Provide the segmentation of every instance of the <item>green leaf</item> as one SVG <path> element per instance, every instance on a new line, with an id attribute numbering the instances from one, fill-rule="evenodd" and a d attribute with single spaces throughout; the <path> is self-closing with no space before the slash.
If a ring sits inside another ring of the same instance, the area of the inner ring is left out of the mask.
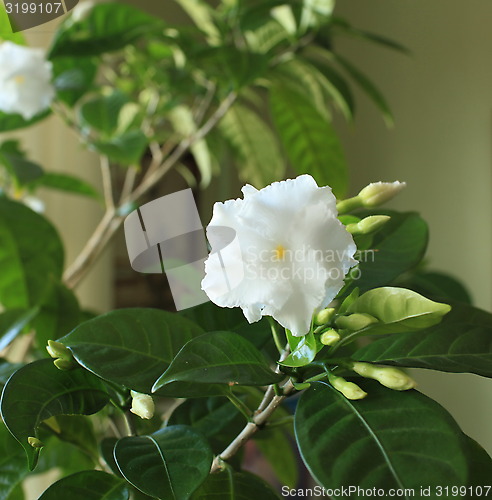
<path id="1" fill-rule="evenodd" d="M 492 377 L 492 314 L 486 312 L 471 306 L 454 304 L 450 313 L 445 317 L 441 323 L 421 331 L 396 334 L 382 338 L 360 348 L 352 355 L 353 359 L 400 366 L 422 368 L 451 372 L 468 372 L 487 377 Z"/>
<path id="2" fill-rule="evenodd" d="M 108 95 L 100 95 L 84 102 L 79 111 L 82 126 L 96 129 L 107 136 L 111 136 L 116 130 L 118 126 L 118 120 L 119 114 L 124 105 L 128 102 L 128 98 L 122 93 L 117 90 Z"/>
<path id="3" fill-rule="evenodd" d="M 18 32 L 14 33 L 8 16 L 6 10 L 2 4 L 0 7 L 0 41 L 10 41 L 19 45 L 25 45 L 25 39 L 22 33 Z"/>
<path id="4" fill-rule="evenodd" d="M 38 304 L 43 301 L 51 285 L 51 279 L 60 279 L 62 274 L 64 258 L 62 243 L 54 227 L 42 216 L 34 212 L 22 204 L 0 197 L 0 266 L 2 270 L 0 277 L 0 302 L 6 308 L 27 308 Z"/>
<path id="5" fill-rule="evenodd" d="M 472 300 L 469 292 L 463 284 L 455 278 L 447 274 L 433 271 L 428 272 L 418 271 L 397 284 L 400 286 L 411 289 L 417 292 L 434 299 L 457 301 L 463 303 L 472 304 Z"/>
<path id="6" fill-rule="evenodd" d="M 116 2 L 109 2 L 94 6 L 84 21 L 74 23 L 72 18 L 67 18 L 57 31 L 49 55 L 50 59 L 66 56 L 84 57 L 97 55 L 118 50 L 137 41 L 141 37 L 159 31 L 163 26 L 159 20 L 132 6 Z"/>
<path id="7" fill-rule="evenodd" d="M 0 147 L 0 162 L 6 167 L 8 171 L 15 179 L 18 186 L 22 186 L 34 181 L 43 175 L 43 169 L 37 164 L 30 161 L 25 157 L 25 153 L 21 150 L 19 141 L 15 140 L 9 140 L 2 143 Z"/>
<path id="8" fill-rule="evenodd" d="M 291 349 L 291 354 L 283 361 L 280 364 L 284 366 L 297 367 L 305 366 L 313 361 L 317 352 L 317 346 L 316 339 L 313 332 L 309 332 L 308 334 L 301 337 L 293 337 L 289 334 L 288 336 Z M 294 340 L 295 345 L 291 344 Z"/>
<path id="9" fill-rule="evenodd" d="M 58 99 L 72 108 L 86 92 L 89 91 L 93 84 L 97 73 L 98 66 L 96 60 L 91 58 L 77 57 L 64 57 L 60 58 L 56 58 L 53 62 L 54 85 L 56 90 Z"/>
<path id="10" fill-rule="evenodd" d="M 468 490 L 469 494 L 466 498 L 476 498 L 480 496 L 485 496 L 483 487 L 490 484 L 490 479 L 492 476 L 492 459 L 488 454 L 478 443 L 468 436 L 464 436 L 467 446 L 467 450 L 469 463 L 470 477 L 469 475 L 468 486 L 472 486 L 472 491 Z M 482 494 L 478 493 L 482 490 Z"/>
<path id="11" fill-rule="evenodd" d="M 33 448 L 28 442 L 28 437 L 39 437 L 38 428 L 42 421 L 57 415 L 84 414 L 88 415 L 95 413 L 104 407 L 109 399 L 104 387 L 100 380 L 84 370 L 60 371 L 54 365 L 51 359 L 45 359 L 27 365 L 14 373 L 4 388 L 0 405 L 2 418 L 9 430 L 24 448 L 28 458 L 29 469 L 33 470 L 36 465 L 39 453 L 39 448 Z"/>
<path id="12" fill-rule="evenodd" d="M 257 188 L 261 188 L 283 176 L 284 167 L 277 142 L 271 130 L 263 120 L 253 111 L 246 107 L 236 103 L 229 110 L 219 124 L 220 131 L 226 138 L 237 153 L 239 166 L 238 172 L 242 180 L 251 183 Z"/>
<path id="13" fill-rule="evenodd" d="M 196 338 L 187 343 L 176 356 L 169 367 L 157 381 L 152 390 L 157 391 L 162 387 L 173 382 L 192 382 L 198 385 L 204 383 L 233 385 L 266 385 L 279 382 L 285 376 L 273 372 L 260 352 L 248 341 L 239 335 L 231 332 L 211 332 Z"/>
<path id="14" fill-rule="evenodd" d="M 92 185 L 77 177 L 68 174 L 55 172 L 47 172 L 33 183 L 31 187 L 43 187 L 80 195 L 96 199 L 101 199 L 101 195 Z"/>
<path id="15" fill-rule="evenodd" d="M 62 475 L 65 476 L 87 470 L 93 469 L 95 466 L 94 458 L 91 459 L 88 455 L 79 448 L 74 445 L 60 440 L 53 436 L 48 435 L 48 431 L 44 427 L 46 426 L 40 426 L 42 440 L 45 445 L 40 456 L 34 474 L 43 474 L 56 468 L 61 470 Z"/>
<path id="16" fill-rule="evenodd" d="M 127 484 L 122 480 L 108 473 L 94 470 L 95 471 L 83 471 L 63 478 L 51 485 L 39 498 L 39 500 L 59 500 L 62 498 L 68 498 L 71 500 L 129 500 L 129 489 Z"/>
<path id="17" fill-rule="evenodd" d="M 51 114 L 51 110 L 49 109 L 39 113 L 33 117 L 27 120 L 23 118 L 20 114 L 11 114 L 5 113 L 0 111 L 0 133 L 16 130 L 28 127 L 34 124 L 39 122 L 47 117 Z"/>
<path id="18" fill-rule="evenodd" d="M 210 44 L 216 44 L 220 39 L 220 33 L 214 22 L 214 9 L 202 0 L 175 0 L 188 15 L 195 24 L 203 33 L 207 35 L 207 39 Z"/>
<path id="19" fill-rule="evenodd" d="M 397 392 L 387 389 L 375 382 L 364 381 L 361 385 L 368 394 L 366 399 L 355 401 L 347 400 L 342 394 L 324 382 L 315 383 L 301 396 L 295 418 L 296 437 L 303 460 L 318 483 L 327 488 L 354 487 L 383 489 L 396 488 L 414 488 L 419 492 L 421 486 L 450 485 L 466 485 L 468 473 L 466 457 L 466 445 L 459 427 L 452 418 L 440 405 L 416 391 Z"/>
<path id="20" fill-rule="evenodd" d="M 48 340 L 56 340 L 65 335 L 78 325 L 81 319 L 81 313 L 77 299 L 73 291 L 69 289 L 60 283 L 55 283 L 41 306 L 39 313 L 32 322 L 32 326 L 36 332 L 36 344 L 44 353 Z"/>
<path id="21" fill-rule="evenodd" d="M 147 138 L 141 130 L 131 130 L 115 137 L 108 141 L 96 141 L 91 144 L 91 148 L 100 153 L 107 156 L 111 161 L 125 165 L 138 165 L 146 149 L 148 142 Z"/>
<path id="22" fill-rule="evenodd" d="M 15 439 L 11 435 L 5 426 L 0 421 L 0 500 L 8 500 L 13 490 L 28 473 L 25 460 L 25 456 Z"/>
<path id="23" fill-rule="evenodd" d="M 337 197 L 343 197 L 347 189 L 348 181 L 348 175 L 343 152 L 340 142 L 330 122 L 302 95 L 284 87 L 276 86 L 270 89 L 270 107 L 274 123 L 293 168 L 299 174 L 307 173 L 312 175 L 320 185 L 330 185 Z"/>
<path id="24" fill-rule="evenodd" d="M 297 457 L 293 449 L 293 444 L 291 441 L 291 436 L 281 428 L 277 427 L 270 429 L 266 429 L 259 434 L 255 442 L 260 450 L 272 467 L 280 483 L 294 489 L 298 483 L 299 475 L 299 467 L 297 461 Z"/>
<path id="25" fill-rule="evenodd" d="M 365 313 L 374 317 L 380 322 L 372 325 L 363 330 L 364 334 L 378 335 L 383 334 L 413 331 L 433 326 L 441 321 L 443 316 L 452 309 L 449 305 L 432 301 L 413 291 L 402 288 L 388 287 L 382 287 L 373 289 L 363 294 L 350 305 L 347 312 L 352 313 Z"/>
<path id="26" fill-rule="evenodd" d="M 110 312 L 85 322 L 80 325 L 60 341 L 70 348 L 74 356 L 81 365 L 102 378 L 142 393 L 150 393 L 154 382 L 170 364 L 174 357 L 188 341 L 202 334 L 203 330 L 198 325 L 176 314 L 154 309 L 134 309 L 130 308 Z"/>
<path id="27" fill-rule="evenodd" d="M 200 183 L 202 187 L 208 186 L 212 177 L 212 158 L 205 139 L 201 139 L 193 144 L 190 148 L 200 173 L 201 178 Z M 196 133 L 197 129 L 193 116 L 190 109 L 184 105 L 180 105 L 173 108 L 167 116 L 173 125 L 174 129 L 183 137 L 190 137 Z"/>
<path id="28" fill-rule="evenodd" d="M 379 90 L 364 73 L 359 70 L 347 60 L 339 55 L 333 54 L 336 60 L 345 70 L 374 103 L 379 108 L 388 127 L 392 127 L 394 124 L 394 119 L 391 111 L 383 95 Z"/>
<path id="29" fill-rule="evenodd" d="M 19 363 L 11 363 L 4 359 L 0 358 L 0 393 L 10 377 L 14 372 L 21 368 L 25 364 Z"/>
<path id="30" fill-rule="evenodd" d="M 190 428 L 183 426 L 174 426 L 165 428 L 147 436 L 127 437 L 119 440 L 116 445 L 114 455 L 119 468 L 127 480 L 138 489 L 144 493 L 156 498 L 170 500 L 188 500 L 191 495 L 203 482 L 209 474 L 213 456 L 208 444 L 202 436 Z"/>
<path id="31" fill-rule="evenodd" d="M 226 471 L 210 475 L 198 490 L 192 495 L 191 500 L 228 500 L 250 500 L 254 499 L 261 500 L 279 500 L 279 497 L 264 480 L 255 475 L 247 472 L 233 472 L 229 467 Z"/>
<path id="32" fill-rule="evenodd" d="M 38 312 L 39 308 L 32 308 L 27 310 L 23 309 L 12 309 L 2 313 L 0 313 L 0 351 L 6 348 L 17 336 L 22 330 L 32 319 Z"/>
<path id="33" fill-rule="evenodd" d="M 428 240 L 428 227 L 425 221 L 416 213 L 400 213 L 389 211 L 385 211 L 380 214 L 388 215 L 392 217 L 379 232 L 375 235 L 373 247 L 369 250 L 363 251 L 356 257 L 360 262 L 357 268 L 361 276 L 355 275 L 357 279 L 351 284 L 349 288 L 356 286 L 363 292 L 379 286 L 389 285 L 400 275 L 416 266 L 421 260 L 426 251 Z"/>
<path id="34" fill-rule="evenodd" d="M 266 344 L 272 340 L 271 328 L 268 318 L 264 318 L 257 322 L 251 324 L 247 322 L 242 311 L 238 308 L 225 308 L 219 307 L 211 302 L 207 302 L 198 306 L 181 311 L 180 314 L 200 325 L 206 331 L 231 331 L 239 334 L 255 345 L 258 349 L 262 349 Z"/>
<path id="35" fill-rule="evenodd" d="M 25 500 L 25 495 L 22 487 L 22 483 L 19 483 L 11 492 L 7 499 L 8 500 Z"/>

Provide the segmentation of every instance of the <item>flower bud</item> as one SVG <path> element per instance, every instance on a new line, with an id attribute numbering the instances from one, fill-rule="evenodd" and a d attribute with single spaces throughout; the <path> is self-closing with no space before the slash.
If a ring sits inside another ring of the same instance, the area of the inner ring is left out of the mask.
<path id="1" fill-rule="evenodd" d="M 389 216 L 381 215 L 376 216 L 370 216 L 365 218 L 357 223 L 348 224 L 346 227 L 348 232 L 353 235 L 366 234 L 370 234 L 374 233 L 380 229 L 390 218 Z"/>
<path id="2" fill-rule="evenodd" d="M 72 355 L 71 351 L 63 344 L 59 342 L 51 340 L 48 340 L 48 344 L 46 347 L 46 349 L 52 358 L 71 359 Z"/>
<path id="3" fill-rule="evenodd" d="M 132 406 L 130 410 L 133 413 L 143 419 L 151 419 L 154 415 L 155 407 L 154 402 L 151 396 L 146 394 L 139 393 L 135 391 L 131 391 L 132 401 Z"/>
<path id="4" fill-rule="evenodd" d="M 374 323 L 376 323 L 379 321 L 374 317 L 365 313 L 355 313 L 348 316 L 341 316 L 336 320 L 336 324 L 339 328 L 346 329 L 353 331 L 361 330 Z"/>
<path id="5" fill-rule="evenodd" d="M 59 370 L 64 371 L 69 371 L 77 367 L 78 365 L 75 361 L 74 359 L 63 359 L 59 358 L 54 361 L 54 364 Z"/>
<path id="6" fill-rule="evenodd" d="M 372 208 L 380 205 L 390 200 L 406 186 L 405 182 L 396 181 L 391 183 L 387 182 L 381 182 L 371 183 L 360 191 L 357 197 L 361 200 L 363 206 L 367 208 Z"/>
<path id="7" fill-rule="evenodd" d="M 44 442 L 43 444 L 42 441 L 35 437 L 28 437 L 28 443 L 34 448 L 41 448 L 44 446 Z"/>
<path id="8" fill-rule="evenodd" d="M 415 388 L 416 386 L 416 382 L 402 370 L 392 367 L 386 367 L 376 366 L 369 363 L 358 362 L 354 362 L 351 367 L 353 371 L 364 377 L 376 380 L 384 386 L 394 390 L 403 391 Z"/>
<path id="9" fill-rule="evenodd" d="M 329 376 L 329 380 L 333 387 L 344 395 L 348 399 L 353 400 L 357 400 L 365 398 L 368 394 L 360 388 L 357 384 L 350 382 L 341 377 L 336 376 L 331 374 Z"/>
<path id="10" fill-rule="evenodd" d="M 339 334 L 336 330 L 332 329 L 327 330 L 321 334 L 320 338 L 320 342 L 324 345 L 329 346 L 331 346 L 337 343 L 340 339 L 341 338 Z"/>
<path id="11" fill-rule="evenodd" d="M 327 308 L 320 311 L 315 315 L 314 322 L 317 325 L 323 325 L 329 323 L 335 314 L 336 310 L 333 308 Z"/>

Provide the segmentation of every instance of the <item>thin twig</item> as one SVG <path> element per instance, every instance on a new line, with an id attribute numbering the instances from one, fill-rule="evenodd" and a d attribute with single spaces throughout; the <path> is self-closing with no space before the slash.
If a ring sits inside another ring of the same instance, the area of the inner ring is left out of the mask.
<path id="1" fill-rule="evenodd" d="M 136 178 L 138 171 L 138 166 L 130 166 L 127 171 L 125 177 L 124 182 L 119 201 L 119 205 L 121 206 L 123 202 L 131 193 L 134 187 Z"/>
<path id="2" fill-rule="evenodd" d="M 111 174 L 110 165 L 108 157 L 103 154 L 100 158 L 100 162 L 102 178 L 104 198 L 106 207 L 106 209 L 113 210 L 114 208 L 114 202 L 112 181 Z"/>

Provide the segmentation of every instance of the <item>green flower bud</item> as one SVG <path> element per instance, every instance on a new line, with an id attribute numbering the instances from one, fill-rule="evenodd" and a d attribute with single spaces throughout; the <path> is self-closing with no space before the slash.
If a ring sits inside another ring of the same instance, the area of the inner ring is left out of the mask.
<path id="1" fill-rule="evenodd" d="M 396 181 L 391 183 L 387 182 L 381 182 L 371 183 L 360 191 L 357 197 L 361 200 L 363 206 L 367 208 L 372 208 L 380 205 L 390 200 L 406 186 L 405 182 Z"/>
<path id="2" fill-rule="evenodd" d="M 357 384 L 350 382 L 341 377 L 330 374 L 329 376 L 329 380 L 333 387 L 344 395 L 347 399 L 352 400 L 357 400 L 365 398 L 368 394 L 360 388 Z"/>
<path id="3" fill-rule="evenodd" d="M 54 358 L 68 359 L 72 358 L 72 354 L 70 350 L 63 344 L 59 342 L 51 340 L 48 340 L 48 345 L 45 347 L 51 357 Z"/>
<path id="4" fill-rule="evenodd" d="M 54 364 L 59 370 L 64 371 L 69 371 L 77 367 L 78 365 L 75 361 L 74 359 L 69 360 L 67 359 L 63 359 L 59 358 L 54 361 Z"/>
<path id="5" fill-rule="evenodd" d="M 383 367 L 361 362 L 354 362 L 351 367 L 353 371 L 364 377 L 376 380 L 384 386 L 394 390 L 403 391 L 415 388 L 416 386 L 416 382 L 402 370 L 392 367 Z"/>
<path id="6" fill-rule="evenodd" d="M 132 406 L 130 410 L 133 413 L 143 419 L 151 419 L 154 415 L 155 407 L 154 402 L 151 396 L 146 394 L 142 394 L 135 391 L 131 391 L 132 401 Z"/>
<path id="7" fill-rule="evenodd" d="M 389 216 L 381 215 L 379 216 L 370 216 L 365 218 L 357 223 L 348 224 L 346 227 L 348 232 L 354 235 L 367 234 L 374 233 L 380 229 L 390 218 Z"/>
<path id="8" fill-rule="evenodd" d="M 339 328 L 346 329 L 353 331 L 361 330 L 374 323 L 376 323 L 379 321 L 374 317 L 365 313 L 355 313 L 348 316 L 341 316 L 336 320 L 336 324 Z"/>
<path id="9" fill-rule="evenodd" d="M 41 448 L 44 446 L 44 442 L 43 444 L 42 441 L 35 437 L 28 437 L 28 443 L 34 448 Z"/>
<path id="10" fill-rule="evenodd" d="M 337 343 L 340 339 L 341 338 L 339 334 L 336 330 L 332 329 L 327 330 L 321 334 L 320 338 L 320 342 L 324 345 L 329 346 L 331 346 Z"/>
<path id="11" fill-rule="evenodd" d="M 323 325 L 329 323 L 335 314 L 336 310 L 333 308 L 327 308 L 320 311 L 315 315 L 314 319 L 314 323 L 317 325 Z"/>

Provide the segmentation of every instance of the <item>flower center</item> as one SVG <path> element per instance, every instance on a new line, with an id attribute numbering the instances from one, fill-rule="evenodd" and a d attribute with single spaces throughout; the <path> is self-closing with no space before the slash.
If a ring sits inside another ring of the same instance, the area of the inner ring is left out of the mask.
<path id="1" fill-rule="evenodd" d="M 274 251 L 274 255 L 276 260 L 283 260 L 285 256 L 286 250 L 284 246 L 279 244 L 275 249 Z"/>
<path id="2" fill-rule="evenodd" d="M 16 75 L 14 78 L 15 83 L 22 85 L 25 81 L 25 76 L 23 75 Z"/>

